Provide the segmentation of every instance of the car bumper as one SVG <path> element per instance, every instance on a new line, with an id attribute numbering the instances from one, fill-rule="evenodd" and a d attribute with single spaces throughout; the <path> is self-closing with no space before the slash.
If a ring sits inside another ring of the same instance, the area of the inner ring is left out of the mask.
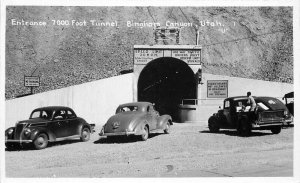
<path id="1" fill-rule="evenodd" d="M 109 133 L 105 133 L 103 129 L 102 129 L 100 133 L 99 132 L 99 136 L 126 136 L 133 135 L 137 135 L 137 133 L 135 131 L 131 132 L 133 131 L 118 132 Z"/>
<path id="2" fill-rule="evenodd" d="M 258 128 L 262 128 L 276 126 L 283 126 L 287 123 L 283 122 L 279 122 L 275 123 L 263 123 L 259 124 L 261 123 L 256 123 L 252 124 L 252 128 L 254 129 Z"/>
<path id="3" fill-rule="evenodd" d="M 30 140 L 19 140 L 7 139 L 6 138 L 5 143 L 20 143 L 18 144 L 27 143 L 31 143 L 34 141 Z"/>

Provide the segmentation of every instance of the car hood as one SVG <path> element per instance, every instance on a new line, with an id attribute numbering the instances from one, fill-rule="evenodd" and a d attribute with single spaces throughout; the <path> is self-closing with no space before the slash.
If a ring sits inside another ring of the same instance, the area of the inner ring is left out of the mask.
<path id="1" fill-rule="evenodd" d="M 119 113 L 109 118 L 109 119 L 105 125 L 104 132 L 105 130 L 105 133 L 119 132 L 124 131 L 127 129 L 128 131 L 130 126 L 135 127 L 131 125 L 133 125 L 141 119 L 145 114 L 140 112 L 122 112 L 124 113 Z M 115 128 L 114 126 L 115 124 Z"/>
<path id="2" fill-rule="evenodd" d="M 35 119 L 31 119 L 19 121 L 18 120 L 17 124 L 24 123 L 32 124 L 37 123 L 47 122 L 51 120 L 48 120 L 40 118 L 33 118 Z"/>

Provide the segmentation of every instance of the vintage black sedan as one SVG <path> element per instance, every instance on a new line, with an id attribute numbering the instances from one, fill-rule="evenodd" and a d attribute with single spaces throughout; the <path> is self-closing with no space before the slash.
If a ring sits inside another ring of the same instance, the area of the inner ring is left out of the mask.
<path id="1" fill-rule="evenodd" d="M 132 103 L 128 103 L 120 105 L 116 110 L 116 114 L 109 118 L 107 122 L 103 127 L 99 135 L 102 136 L 106 136 L 109 138 L 113 136 L 125 136 L 134 135 L 139 136 L 141 140 L 145 141 L 149 138 L 149 133 L 158 131 L 159 130 L 163 130 L 164 133 L 170 133 L 170 126 L 173 125 L 171 116 L 166 114 L 160 116 L 158 112 L 155 109 L 153 104 L 148 102 L 136 102 Z"/>
<path id="2" fill-rule="evenodd" d="M 88 141 L 90 138 L 90 133 L 92 133 L 95 125 L 87 123 L 83 118 L 78 117 L 72 109 L 68 107 L 56 106 L 51 106 L 49 107 L 44 107 L 33 110 L 28 120 L 20 121 L 16 123 L 15 127 L 8 128 L 5 132 L 5 144 L 8 149 L 12 149 L 21 145 L 22 146 L 25 144 L 32 144 L 37 149 L 41 149 L 46 148 L 49 142 L 59 141 L 68 139 L 79 138 L 83 141 Z"/>
<path id="3" fill-rule="evenodd" d="M 281 127 L 293 121 L 293 117 L 288 110 L 284 104 L 279 100 L 275 98 L 271 97 L 254 97 L 257 105 L 255 111 L 249 111 L 250 107 L 251 106 L 247 106 L 247 96 L 239 96 L 237 97 L 231 97 L 224 100 L 223 108 L 209 118 L 208 123 L 209 130 L 212 132 L 218 132 L 220 128 L 227 129 L 237 129 L 238 133 L 242 136 L 249 136 L 252 130 L 271 130 L 272 133 L 277 134 L 281 132 Z"/>

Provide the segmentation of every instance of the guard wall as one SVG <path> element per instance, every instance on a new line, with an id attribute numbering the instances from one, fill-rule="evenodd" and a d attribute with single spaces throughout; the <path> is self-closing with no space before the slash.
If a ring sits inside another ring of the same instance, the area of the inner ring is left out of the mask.
<path id="1" fill-rule="evenodd" d="M 5 127 L 14 126 L 17 121 L 20 120 L 28 119 L 33 109 L 45 106 L 57 106 L 59 105 L 71 107 L 77 115 L 83 118 L 90 123 L 96 123 L 96 129 L 100 128 L 110 116 L 114 114 L 116 109 L 119 104 L 133 101 L 133 94 L 132 90 L 133 86 L 133 74 L 126 74 L 119 76 L 100 80 L 55 90 L 14 99 L 6 101 L 6 116 Z"/>
<path id="2" fill-rule="evenodd" d="M 104 124 L 109 117 L 115 113 L 116 108 L 119 104 L 133 101 L 133 90 L 134 86 L 133 81 L 133 73 L 100 80 L 83 84 L 55 90 L 6 101 L 6 117 L 5 126 L 6 128 L 14 125 L 19 120 L 28 119 L 30 113 L 34 108 L 52 105 L 59 105 L 68 106 L 74 109 L 78 116 L 82 117 L 90 123 L 96 123 L 98 129 Z M 218 110 L 218 106 L 222 105 L 223 99 L 217 99 L 207 98 L 206 81 L 209 80 L 228 80 L 228 96 L 246 95 L 246 91 L 250 91 L 257 96 L 272 96 L 281 99 L 285 93 L 287 93 L 294 90 L 293 85 L 291 84 L 263 81 L 258 80 L 207 74 L 203 73 L 203 85 L 199 85 L 199 104 L 197 107 L 197 122 L 207 123 L 207 120 L 210 115 Z"/>

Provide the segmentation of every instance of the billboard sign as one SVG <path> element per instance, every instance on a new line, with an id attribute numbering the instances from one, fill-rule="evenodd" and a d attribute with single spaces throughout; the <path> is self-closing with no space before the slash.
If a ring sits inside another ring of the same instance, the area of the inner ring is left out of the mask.
<path id="1" fill-rule="evenodd" d="M 228 80 L 207 80 L 207 98 L 227 98 L 228 96 Z"/>

